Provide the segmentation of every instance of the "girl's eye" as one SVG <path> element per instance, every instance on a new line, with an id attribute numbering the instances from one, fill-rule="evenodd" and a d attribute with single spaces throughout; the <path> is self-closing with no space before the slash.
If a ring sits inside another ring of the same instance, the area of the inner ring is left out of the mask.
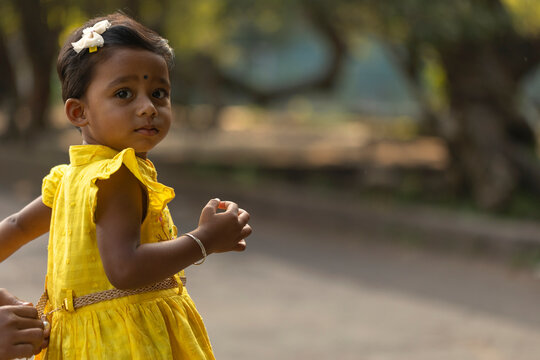
<path id="1" fill-rule="evenodd" d="M 168 92 L 164 89 L 156 89 L 152 94 L 152 96 L 158 99 L 163 99 L 167 97 L 168 96 Z"/>
<path id="2" fill-rule="evenodd" d="M 121 99 L 126 99 L 132 97 L 132 93 L 130 90 L 126 89 L 124 89 L 117 91 L 115 94 L 115 96 Z"/>

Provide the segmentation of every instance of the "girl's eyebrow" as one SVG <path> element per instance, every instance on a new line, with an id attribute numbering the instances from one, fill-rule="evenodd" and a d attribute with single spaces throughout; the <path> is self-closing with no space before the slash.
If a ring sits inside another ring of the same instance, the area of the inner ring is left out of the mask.
<path id="1" fill-rule="evenodd" d="M 160 78 L 157 78 L 157 82 L 159 82 L 159 83 L 164 85 L 170 87 L 170 81 L 167 79 L 162 77 L 158 77 Z"/>
<path id="2" fill-rule="evenodd" d="M 138 78 L 138 76 L 134 75 L 126 75 L 128 76 L 123 76 L 116 78 L 110 82 L 107 86 L 109 88 L 115 87 L 116 85 L 127 82 L 131 80 L 137 80 Z"/>
<path id="3" fill-rule="evenodd" d="M 140 78 L 136 75 L 125 75 L 127 76 L 122 76 L 115 79 L 110 82 L 106 87 L 111 88 L 123 83 L 131 81 L 135 81 L 139 79 Z M 166 78 L 160 77 L 156 79 L 159 83 L 170 87 L 170 83 Z"/>

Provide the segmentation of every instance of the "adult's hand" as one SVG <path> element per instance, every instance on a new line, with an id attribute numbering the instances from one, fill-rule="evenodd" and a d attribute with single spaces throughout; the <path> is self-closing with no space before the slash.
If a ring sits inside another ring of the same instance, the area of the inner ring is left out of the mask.
<path id="1" fill-rule="evenodd" d="M 0 360 L 26 357 L 30 357 L 39 352 L 44 344 L 46 344 L 48 335 L 44 331 L 44 326 L 42 321 L 38 319 L 37 310 L 33 307 L 31 303 L 21 301 L 9 293 L 4 289 L 0 289 Z"/>

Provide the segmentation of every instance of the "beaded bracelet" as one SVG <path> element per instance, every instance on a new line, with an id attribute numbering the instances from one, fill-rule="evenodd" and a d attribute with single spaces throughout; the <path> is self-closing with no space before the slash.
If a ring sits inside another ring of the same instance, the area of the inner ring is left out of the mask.
<path id="1" fill-rule="evenodd" d="M 197 243 L 201 249 L 203 256 L 202 260 L 199 261 L 194 263 L 194 265 L 200 265 L 204 263 L 206 259 L 207 255 L 205 248 L 203 244 L 200 239 L 189 233 L 185 233 L 184 235 L 188 236 L 197 242 Z"/>

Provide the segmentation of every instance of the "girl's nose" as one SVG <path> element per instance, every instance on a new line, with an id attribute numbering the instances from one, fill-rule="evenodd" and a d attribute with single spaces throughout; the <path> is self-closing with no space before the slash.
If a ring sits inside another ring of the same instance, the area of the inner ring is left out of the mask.
<path id="1" fill-rule="evenodd" d="M 144 95 L 140 101 L 139 109 L 137 115 L 141 117 L 155 118 L 157 115 L 157 110 L 153 103 L 150 99 L 145 96 Z"/>

